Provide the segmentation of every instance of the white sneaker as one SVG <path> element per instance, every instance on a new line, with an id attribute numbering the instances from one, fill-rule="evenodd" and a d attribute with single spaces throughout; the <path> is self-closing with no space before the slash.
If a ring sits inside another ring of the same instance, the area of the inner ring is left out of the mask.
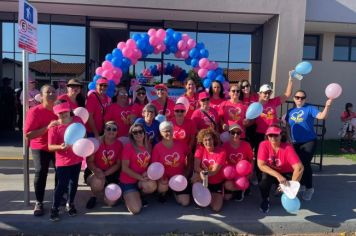
<path id="1" fill-rule="evenodd" d="M 314 188 L 308 188 L 310 189 L 306 189 L 302 194 L 302 196 L 303 200 L 308 201 L 310 201 L 312 198 L 314 192 Z"/>

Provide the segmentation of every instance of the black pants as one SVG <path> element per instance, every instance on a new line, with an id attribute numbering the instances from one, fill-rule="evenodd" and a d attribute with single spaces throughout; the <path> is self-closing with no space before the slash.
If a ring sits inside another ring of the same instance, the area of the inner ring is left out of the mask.
<path id="1" fill-rule="evenodd" d="M 56 187 L 54 191 L 53 202 L 53 208 L 57 208 L 60 206 L 60 202 L 62 197 L 64 193 L 68 190 L 68 198 L 67 203 L 72 204 L 74 201 L 75 196 L 77 191 L 78 185 L 79 176 L 81 168 L 81 163 L 75 165 L 69 166 L 57 167 L 56 169 L 56 173 L 58 180 L 57 186 Z"/>
<path id="2" fill-rule="evenodd" d="M 311 188 L 313 187 L 312 178 L 313 173 L 312 169 L 311 164 L 316 147 L 316 140 L 312 140 L 312 141 L 301 143 L 297 143 L 293 144 L 294 148 L 300 159 L 304 167 L 304 170 L 303 175 L 301 180 L 301 184 L 306 186 L 306 188 Z"/>
<path id="3" fill-rule="evenodd" d="M 268 198 L 270 193 L 271 188 L 273 184 L 279 184 L 278 180 L 274 177 L 266 173 L 262 172 L 261 175 L 261 179 L 259 182 L 259 187 L 262 199 L 264 200 Z M 286 179 L 291 180 L 292 174 L 293 173 L 284 173 L 282 174 Z"/>
<path id="4" fill-rule="evenodd" d="M 265 140 L 265 134 L 259 133 L 255 133 L 254 141 L 254 145 L 253 145 L 255 157 L 254 160 L 254 167 L 256 175 L 258 182 L 260 182 L 261 178 L 261 172 L 257 165 L 257 161 L 258 149 L 260 143 Z"/>
<path id="5" fill-rule="evenodd" d="M 49 167 L 50 163 L 52 162 L 54 168 L 55 164 L 55 155 L 54 153 L 42 150 L 37 150 L 31 149 L 32 153 L 33 161 L 35 169 L 35 173 L 34 184 L 36 199 L 39 202 L 43 202 L 44 198 L 46 184 Z M 57 182 L 56 178 L 55 180 L 55 184 Z"/>

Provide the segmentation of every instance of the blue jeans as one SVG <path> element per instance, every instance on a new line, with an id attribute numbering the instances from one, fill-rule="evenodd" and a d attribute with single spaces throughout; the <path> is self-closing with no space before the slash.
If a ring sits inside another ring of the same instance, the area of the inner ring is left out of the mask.
<path id="1" fill-rule="evenodd" d="M 81 168 L 81 163 L 78 164 L 70 166 L 68 166 L 56 167 L 56 172 L 58 181 L 57 185 L 54 191 L 53 202 L 52 208 L 57 208 L 60 206 L 60 202 L 62 197 L 64 193 L 68 190 L 68 198 L 67 203 L 72 204 L 74 201 L 78 186 L 78 181 Z"/>

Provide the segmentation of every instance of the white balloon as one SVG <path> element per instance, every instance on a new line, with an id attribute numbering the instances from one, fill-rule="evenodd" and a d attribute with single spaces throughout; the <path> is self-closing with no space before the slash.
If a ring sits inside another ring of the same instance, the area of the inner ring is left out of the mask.
<path id="1" fill-rule="evenodd" d="M 89 114 L 86 108 L 82 107 L 77 107 L 77 108 L 73 110 L 74 115 L 75 115 L 81 118 L 84 124 L 88 121 L 89 115 Z"/>
<path id="2" fill-rule="evenodd" d="M 229 132 L 226 131 L 220 134 L 220 140 L 224 143 L 230 141 L 230 136 Z"/>
<path id="3" fill-rule="evenodd" d="M 297 196 L 300 187 L 300 183 L 297 181 L 288 181 L 289 183 L 289 185 L 280 184 L 280 186 L 283 192 L 288 198 L 293 199 Z"/>
<path id="4" fill-rule="evenodd" d="M 41 94 L 37 94 L 37 96 L 36 94 L 34 98 L 37 102 L 41 103 L 42 98 L 41 95 Z"/>

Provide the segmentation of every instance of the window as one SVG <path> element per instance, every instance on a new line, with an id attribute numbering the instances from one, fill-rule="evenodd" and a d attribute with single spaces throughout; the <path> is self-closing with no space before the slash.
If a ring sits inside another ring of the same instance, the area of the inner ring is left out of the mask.
<path id="1" fill-rule="evenodd" d="M 320 60 L 320 36 L 318 35 L 305 35 L 304 38 L 303 57 L 303 59 L 308 60 Z"/>
<path id="2" fill-rule="evenodd" d="M 335 37 L 334 52 L 334 60 L 337 61 L 356 61 L 356 37 L 351 37 L 337 36 Z"/>

